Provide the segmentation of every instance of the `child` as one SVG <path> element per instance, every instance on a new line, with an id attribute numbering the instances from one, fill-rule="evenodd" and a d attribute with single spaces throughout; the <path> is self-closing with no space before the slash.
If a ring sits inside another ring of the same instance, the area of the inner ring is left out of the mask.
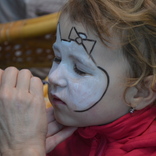
<path id="1" fill-rule="evenodd" d="M 55 118 L 62 125 L 74 127 L 80 127 L 70 137 L 61 143 L 52 151 L 47 156 L 124 156 L 139 156 L 156 155 L 156 98 L 156 7 L 155 0 L 130 0 L 126 1 L 118 0 L 69 0 L 61 14 L 57 29 L 57 39 L 53 46 L 55 56 L 52 67 L 49 74 L 49 98 L 53 105 Z M 30 84 L 35 84 L 29 88 L 35 91 L 40 90 L 36 82 L 31 80 Z M 49 126 L 49 131 L 55 127 Z M 41 127 L 45 127 L 45 121 Z M 37 141 L 44 140 L 42 134 L 42 138 Z M 2 83 L 5 80 L 3 75 Z M 23 75 L 21 78 L 26 79 Z M 48 141 L 47 146 L 51 143 Z M 37 120 L 39 116 L 34 119 Z"/>
<path id="2" fill-rule="evenodd" d="M 49 74 L 49 97 L 53 104 L 55 117 L 58 122 L 64 125 L 80 127 L 74 134 L 55 148 L 48 156 L 120 156 L 124 155 L 131 156 L 156 155 L 156 99 L 156 8 L 156 4 L 154 0 L 131 0 L 127 1 L 115 0 L 69 0 L 61 14 L 57 29 L 57 39 L 53 46 L 55 56 L 52 68 Z"/>

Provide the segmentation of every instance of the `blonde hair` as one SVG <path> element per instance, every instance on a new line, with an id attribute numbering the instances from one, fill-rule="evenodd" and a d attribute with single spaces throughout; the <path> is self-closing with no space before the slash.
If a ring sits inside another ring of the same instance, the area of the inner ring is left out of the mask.
<path id="1" fill-rule="evenodd" d="M 69 1 L 62 10 L 62 14 L 68 13 L 71 20 L 74 21 L 83 23 L 87 28 L 93 30 L 95 34 L 99 37 L 101 41 L 105 44 L 109 42 L 108 38 L 111 37 L 110 28 L 119 36 L 121 40 L 121 44 L 124 56 L 126 57 L 131 67 L 129 82 L 128 84 L 135 85 L 143 81 L 144 78 L 150 75 L 153 75 L 153 80 L 151 86 L 152 90 L 156 90 L 156 1 L 154 0 L 69 0 Z"/>

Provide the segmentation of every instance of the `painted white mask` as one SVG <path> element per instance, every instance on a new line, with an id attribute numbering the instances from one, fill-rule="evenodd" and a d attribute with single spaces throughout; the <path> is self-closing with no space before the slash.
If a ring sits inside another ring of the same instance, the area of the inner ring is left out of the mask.
<path id="1" fill-rule="evenodd" d="M 58 23 L 57 34 L 57 39 L 53 46 L 55 57 L 51 70 L 48 78 L 52 80 L 51 94 L 56 96 L 60 99 L 67 105 L 69 109 L 71 109 L 76 112 L 83 112 L 88 110 L 96 105 L 102 98 L 105 94 L 109 85 L 109 77 L 106 71 L 102 68 L 98 66 L 98 62 L 94 61 L 94 59 L 91 54 L 94 49 L 96 45 L 96 41 L 92 39 L 87 38 L 86 34 L 77 31 L 76 27 L 72 27 L 70 32 L 68 38 L 62 38 L 61 31 Z"/>

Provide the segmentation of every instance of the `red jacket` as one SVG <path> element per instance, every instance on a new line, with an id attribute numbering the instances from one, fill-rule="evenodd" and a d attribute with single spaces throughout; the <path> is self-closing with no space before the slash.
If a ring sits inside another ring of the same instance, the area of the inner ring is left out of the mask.
<path id="1" fill-rule="evenodd" d="M 50 153 L 46 156 L 156 156 L 156 107 L 149 107 L 140 111 L 136 111 L 132 114 L 128 114 L 109 124 L 101 126 L 95 126 L 84 128 L 80 128 L 70 137 L 66 140 L 60 144 Z"/>

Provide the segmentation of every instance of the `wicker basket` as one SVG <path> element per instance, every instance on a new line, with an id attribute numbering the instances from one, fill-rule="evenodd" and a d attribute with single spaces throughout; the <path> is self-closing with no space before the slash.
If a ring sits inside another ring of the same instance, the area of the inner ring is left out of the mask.
<path id="1" fill-rule="evenodd" d="M 55 40 L 55 36 L 57 21 L 58 23 L 59 13 L 54 13 L 52 14 L 51 14 L 35 18 L 23 20 L 2 24 L 0 24 L 0 68 L 4 69 L 5 68 L 9 66 L 14 66 L 20 69 L 22 68 L 39 67 L 50 67 L 52 62 L 53 57 L 52 44 Z"/>

